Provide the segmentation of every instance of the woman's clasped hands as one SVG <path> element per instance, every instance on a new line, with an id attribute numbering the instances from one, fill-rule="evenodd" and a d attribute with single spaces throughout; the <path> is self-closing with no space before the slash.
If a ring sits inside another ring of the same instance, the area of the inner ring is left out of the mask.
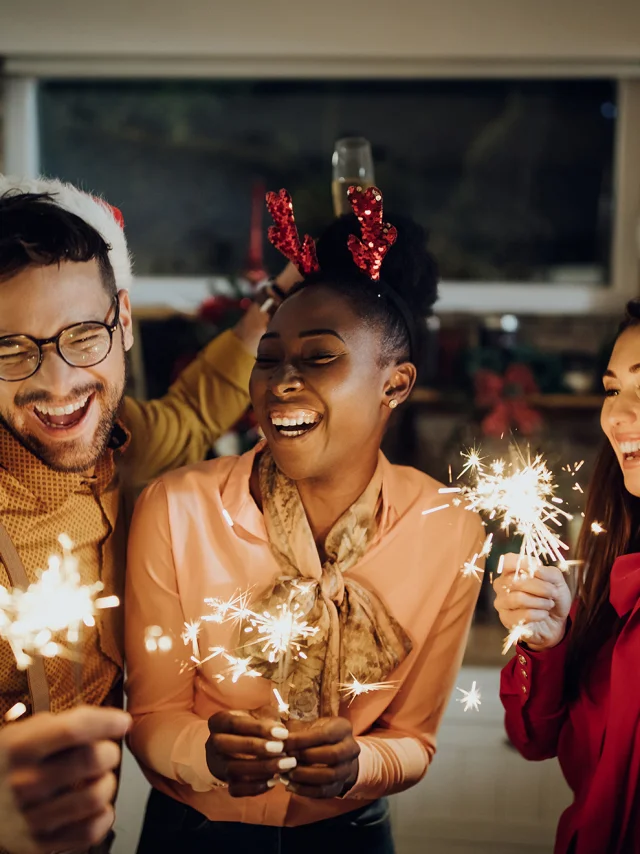
<path id="1" fill-rule="evenodd" d="M 311 798 L 330 798 L 342 796 L 351 788 L 357 779 L 360 748 L 353 736 L 351 723 L 345 717 L 321 718 L 311 723 L 290 722 L 288 726 L 269 713 L 241 711 L 225 711 L 213 715 L 209 720 L 209 736 L 206 746 L 207 764 L 213 776 L 227 785 L 231 797 L 249 797 L 264 794 L 280 782 L 293 794 Z"/>

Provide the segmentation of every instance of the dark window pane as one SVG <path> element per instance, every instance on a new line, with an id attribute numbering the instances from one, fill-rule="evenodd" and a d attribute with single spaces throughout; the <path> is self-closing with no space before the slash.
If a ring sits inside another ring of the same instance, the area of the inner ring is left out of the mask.
<path id="1" fill-rule="evenodd" d="M 242 269 L 247 255 L 252 187 L 260 181 L 273 190 L 285 185 L 293 194 L 300 227 L 316 235 L 331 216 L 331 155 L 335 139 L 345 135 L 362 135 L 372 140 L 377 182 L 384 192 L 388 209 L 410 213 L 430 229 L 444 279 L 475 281 L 571 281 L 608 283 L 612 220 L 612 170 L 615 121 L 615 85 L 609 81 L 328 81 L 86 82 L 52 81 L 42 82 L 40 98 L 43 170 L 100 192 L 123 210 L 139 275 L 233 273 Z"/>

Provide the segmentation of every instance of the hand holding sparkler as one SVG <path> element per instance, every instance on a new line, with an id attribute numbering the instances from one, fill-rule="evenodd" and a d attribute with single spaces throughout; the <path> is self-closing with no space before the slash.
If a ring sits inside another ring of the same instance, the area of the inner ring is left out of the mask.
<path id="1" fill-rule="evenodd" d="M 210 735 L 206 745 L 207 764 L 212 775 L 218 780 L 228 785 L 229 794 L 233 797 L 248 797 L 263 794 L 276 785 L 278 774 L 294 769 L 297 759 L 285 755 L 285 744 L 289 735 L 287 728 L 275 718 L 258 717 L 256 712 L 229 711 L 216 713 L 209 720 Z"/>
<path id="2" fill-rule="evenodd" d="M 43 714 L 10 724 L 0 731 L 0 847 L 16 854 L 48 854 L 52 851 L 85 850 L 97 844 L 106 836 L 114 820 L 113 801 L 117 785 L 114 772 L 120 764 L 121 752 L 116 742 L 124 737 L 130 725 L 130 717 L 120 710 L 80 707 L 57 715 Z"/>
<path id="3" fill-rule="evenodd" d="M 502 623 L 511 632 L 505 644 L 505 652 L 522 638 L 533 651 L 538 651 L 556 646 L 564 637 L 572 600 L 571 594 L 562 571 L 558 567 L 536 564 L 534 575 L 529 567 L 524 567 L 529 571 L 523 571 L 523 563 L 527 563 L 526 558 L 516 554 L 505 555 L 502 574 L 493 581 L 496 594 L 495 605 Z"/>
<path id="4" fill-rule="evenodd" d="M 321 718 L 310 724 L 290 724 L 290 731 L 286 746 L 287 754 L 296 758 L 297 764 L 293 771 L 287 774 L 285 784 L 292 793 L 305 797 L 320 799 L 343 796 L 356 782 L 358 774 L 360 748 L 353 736 L 351 722 L 345 718 L 336 717 L 332 718 Z"/>

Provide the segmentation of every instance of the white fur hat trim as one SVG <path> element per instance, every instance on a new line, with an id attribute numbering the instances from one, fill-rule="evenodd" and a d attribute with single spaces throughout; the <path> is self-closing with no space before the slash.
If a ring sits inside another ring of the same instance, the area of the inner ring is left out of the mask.
<path id="1" fill-rule="evenodd" d="M 45 193 L 52 195 L 55 204 L 67 211 L 76 215 L 98 232 L 109 246 L 108 256 L 114 271 L 115 279 L 118 289 L 130 289 L 132 282 L 132 265 L 123 228 L 118 220 L 115 211 L 107 202 L 82 191 L 70 184 L 55 179 L 39 178 L 35 179 L 17 178 L 0 174 L 0 196 L 9 191 L 40 194 Z"/>

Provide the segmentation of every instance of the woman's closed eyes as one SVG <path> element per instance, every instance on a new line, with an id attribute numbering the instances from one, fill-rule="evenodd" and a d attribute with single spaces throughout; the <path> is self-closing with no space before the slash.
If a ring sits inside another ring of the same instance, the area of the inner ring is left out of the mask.
<path id="1" fill-rule="evenodd" d="M 344 355 L 343 353 L 339 353 L 324 351 L 321 351 L 303 355 L 299 361 L 310 366 L 321 366 L 332 362 Z M 263 367 L 269 367 L 278 364 L 282 359 L 274 354 L 262 354 L 258 353 L 256 360 L 257 365 Z"/>

